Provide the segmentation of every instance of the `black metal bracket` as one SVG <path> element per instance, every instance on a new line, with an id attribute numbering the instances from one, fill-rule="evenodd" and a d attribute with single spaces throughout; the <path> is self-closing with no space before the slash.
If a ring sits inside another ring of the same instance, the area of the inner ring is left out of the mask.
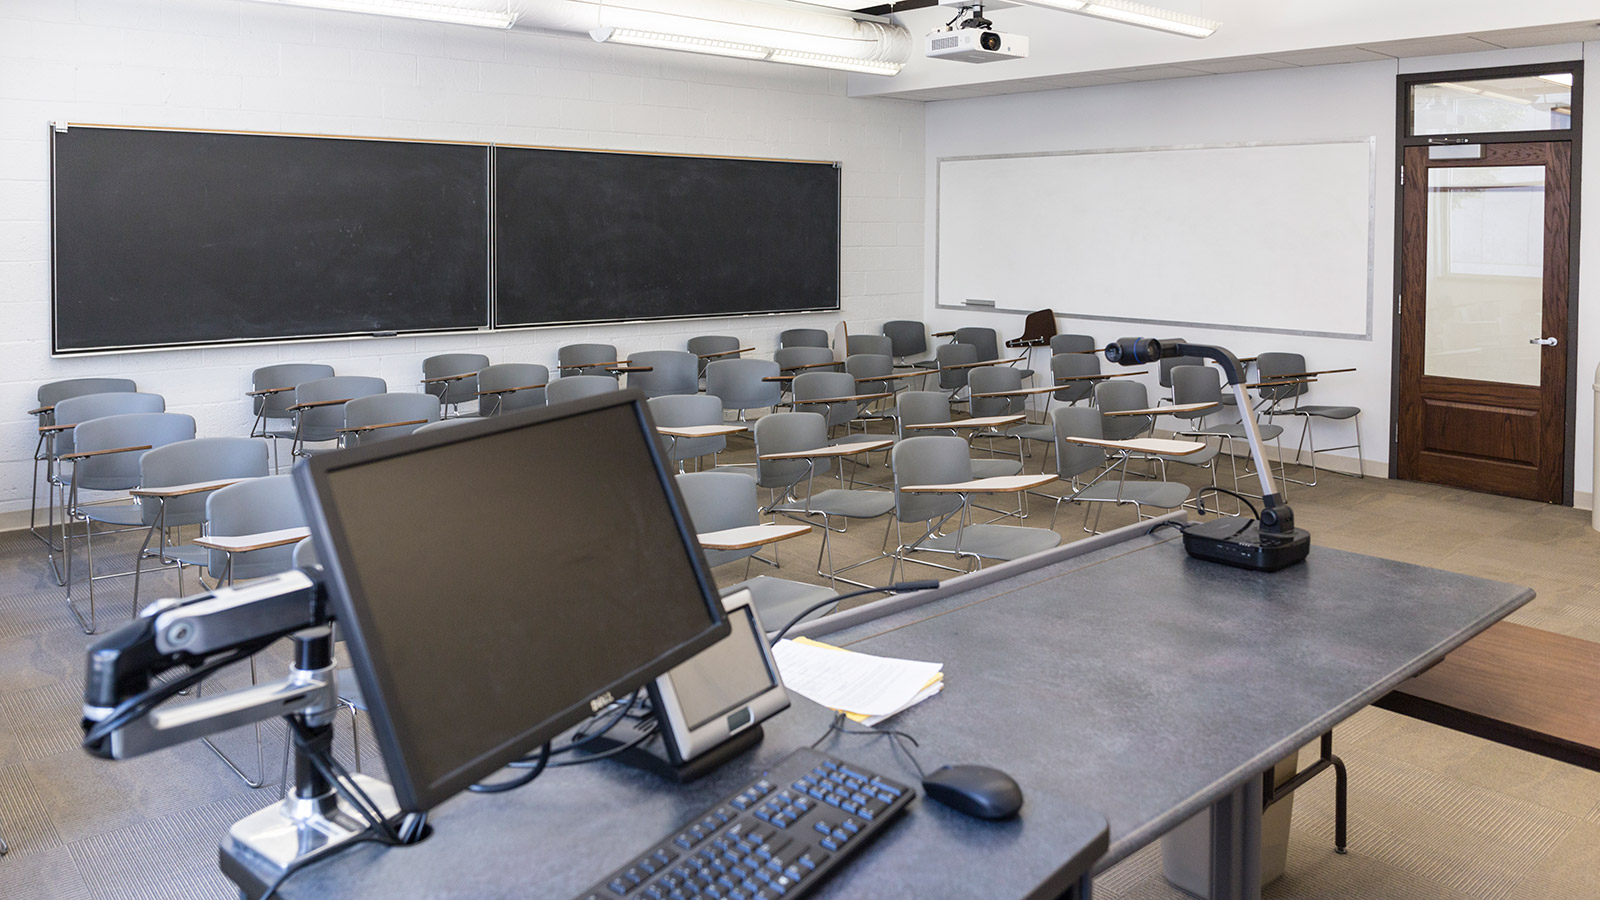
<path id="1" fill-rule="evenodd" d="M 1321 735 L 1319 759 L 1281 786 L 1274 786 L 1274 771 L 1270 769 L 1263 773 L 1263 812 L 1329 768 L 1335 771 L 1335 837 L 1336 853 L 1347 854 L 1347 812 L 1348 775 L 1344 762 L 1333 753 L 1332 730 Z"/>

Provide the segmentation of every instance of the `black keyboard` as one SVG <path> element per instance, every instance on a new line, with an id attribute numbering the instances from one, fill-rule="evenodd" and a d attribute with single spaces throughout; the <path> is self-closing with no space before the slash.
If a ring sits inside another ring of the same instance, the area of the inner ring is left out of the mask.
<path id="1" fill-rule="evenodd" d="M 769 900 L 802 896 L 894 821 L 916 796 L 908 786 L 808 748 L 793 752 L 742 789 L 725 798 L 578 897 L 582 900 L 616 900 L 620 898 L 655 900 Z"/>

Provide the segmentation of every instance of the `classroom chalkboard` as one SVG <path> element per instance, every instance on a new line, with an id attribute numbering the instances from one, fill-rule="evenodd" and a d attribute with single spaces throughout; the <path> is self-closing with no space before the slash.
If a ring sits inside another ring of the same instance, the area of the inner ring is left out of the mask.
<path id="1" fill-rule="evenodd" d="M 362 334 L 482 328 L 490 324 L 489 146 L 481 145 L 74 126 L 53 135 L 54 291 L 53 334 L 56 353 Z"/>
<path id="2" fill-rule="evenodd" d="M 839 309 L 840 179 L 837 164 L 547 149 L 496 147 L 496 327 Z"/>

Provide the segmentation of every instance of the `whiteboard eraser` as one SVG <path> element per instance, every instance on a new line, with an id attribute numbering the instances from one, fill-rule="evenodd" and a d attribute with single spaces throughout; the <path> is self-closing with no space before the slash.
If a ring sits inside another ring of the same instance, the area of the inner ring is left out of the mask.
<path id="1" fill-rule="evenodd" d="M 375 338 L 383 338 L 396 337 L 398 332 L 392 331 L 383 331 L 381 332 L 374 332 L 370 335 Z"/>

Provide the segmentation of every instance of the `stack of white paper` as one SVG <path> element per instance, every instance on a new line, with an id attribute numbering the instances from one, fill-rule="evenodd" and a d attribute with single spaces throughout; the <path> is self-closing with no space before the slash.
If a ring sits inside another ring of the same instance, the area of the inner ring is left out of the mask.
<path id="1" fill-rule="evenodd" d="M 850 651 L 804 638 L 780 641 L 773 650 L 785 687 L 822 705 L 843 713 L 856 722 L 872 726 L 940 692 L 943 686 L 942 664 L 875 656 Z"/>

